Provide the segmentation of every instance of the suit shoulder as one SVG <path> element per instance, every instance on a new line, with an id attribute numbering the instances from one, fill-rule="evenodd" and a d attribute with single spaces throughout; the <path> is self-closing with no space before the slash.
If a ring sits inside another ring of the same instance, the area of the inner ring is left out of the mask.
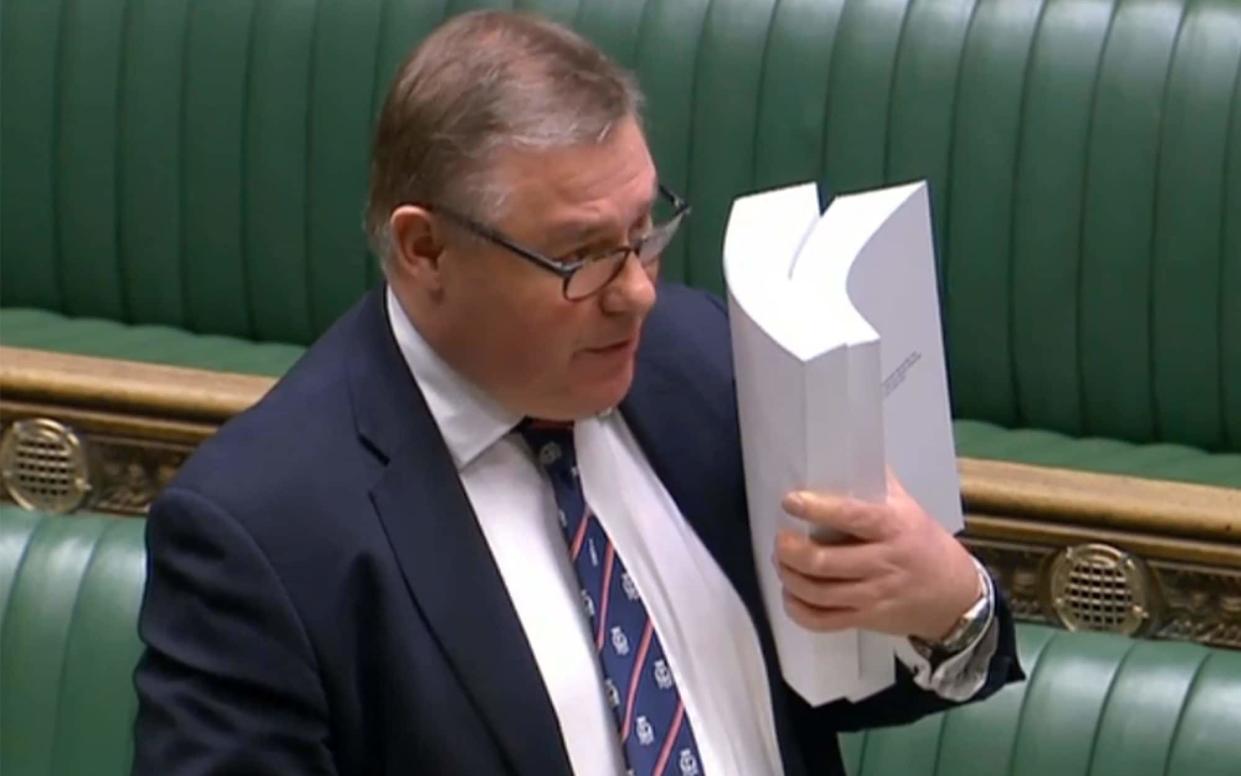
<path id="1" fill-rule="evenodd" d="M 367 459 L 356 437 L 345 357 L 348 342 L 337 331 L 328 331 L 259 402 L 223 425 L 216 434 L 199 446 L 171 484 L 175 487 L 197 493 L 246 524 L 265 521 L 322 503 L 325 492 L 346 493 L 350 482 L 360 482 L 359 472 Z"/>
<path id="2" fill-rule="evenodd" d="M 722 379 L 732 384 L 732 354 L 727 309 L 722 300 L 709 292 L 677 284 L 667 283 L 660 286 L 658 300 L 647 321 L 643 343 L 645 359 L 664 370 L 669 369 L 689 377 Z"/>

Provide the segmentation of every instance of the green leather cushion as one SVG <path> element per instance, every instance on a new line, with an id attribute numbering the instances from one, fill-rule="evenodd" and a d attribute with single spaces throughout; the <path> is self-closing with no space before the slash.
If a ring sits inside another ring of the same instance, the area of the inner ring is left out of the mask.
<path id="1" fill-rule="evenodd" d="M 34 309 L 0 309 L 0 344 L 217 370 L 276 376 L 282 375 L 304 350 L 298 346 L 272 343 L 261 344 L 224 336 L 196 335 L 172 327 L 151 325 L 127 326 L 107 320 L 72 318 Z M 956 420 L 955 433 L 959 455 L 1241 488 L 1241 453 L 1209 453 L 1183 445 L 1165 444 L 1141 445 L 1101 438 L 1077 439 L 1043 429 L 1009 429 L 977 420 Z"/>
<path id="2" fill-rule="evenodd" d="M 131 727 L 137 705 L 130 678 L 141 647 L 136 626 L 141 589 L 145 579 L 144 520 L 84 515 L 50 520 L 8 504 L 0 504 L 0 688 L 0 773 L 27 776 L 62 774 L 126 774 L 132 755 Z"/>
<path id="3" fill-rule="evenodd" d="M 1030 681 L 1006 688 L 985 703 L 964 707 L 905 726 L 844 737 L 845 753 L 852 776 L 1114 776 L 1237 776 L 1241 761 L 1241 653 L 1185 643 L 1136 641 L 1109 634 L 1075 634 L 1024 624 L 1018 628 L 1019 651 Z M 47 518 L 0 503 L 0 759 L 0 773 L 33 776 L 80 773 L 101 776 L 126 774 L 131 756 L 131 725 L 137 705 L 130 678 L 141 648 L 135 626 L 145 577 L 143 519 L 89 516 Z"/>
<path id="4" fill-rule="evenodd" d="M 957 453 L 962 456 L 1158 479 L 1174 480 L 1208 485 L 1241 488 L 1241 453 L 1211 453 L 1184 445 L 1168 443 L 1137 444 L 1101 437 L 1076 438 L 1048 430 L 1028 428 L 1010 429 L 982 421 L 960 419 L 953 421 Z"/>
<path id="5" fill-rule="evenodd" d="M 1019 653 L 1029 681 L 1009 686 L 983 704 L 963 707 L 901 727 L 842 736 L 850 776 L 1163 776 L 1238 776 L 1241 764 L 1241 652 L 1207 649 L 1191 643 L 1136 641 L 1111 634 L 1073 633 L 1026 625 L 1018 628 Z"/>
<path id="6" fill-rule="evenodd" d="M 159 325 L 126 325 L 100 318 L 72 318 L 39 309 L 0 308 L 0 345 L 39 349 L 96 357 L 126 359 L 167 365 L 274 376 L 282 375 L 305 350 L 301 346 L 273 343 L 258 343 L 222 335 L 197 335 L 171 326 Z"/>

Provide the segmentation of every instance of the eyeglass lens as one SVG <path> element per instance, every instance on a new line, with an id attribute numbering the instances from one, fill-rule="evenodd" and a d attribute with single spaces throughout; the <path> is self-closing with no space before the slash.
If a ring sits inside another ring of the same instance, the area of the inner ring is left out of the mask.
<path id="1" fill-rule="evenodd" d="M 588 262 L 581 267 L 568 279 L 565 289 L 566 296 L 572 300 L 580 299 L 590 295 L 607 285 L 622 271 L 629 255 L 632 251 L 628 249 L 620 249 Z M 640 244 L 636 252 L 636 258 L 653 276 L 658 270 L 657 260 L 674 236 L 681 219 L 677 217 L 658 225 Z"/>

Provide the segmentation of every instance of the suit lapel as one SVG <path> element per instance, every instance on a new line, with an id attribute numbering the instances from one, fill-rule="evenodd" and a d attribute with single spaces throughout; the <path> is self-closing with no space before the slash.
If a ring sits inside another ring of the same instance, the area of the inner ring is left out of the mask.
<path id="1" fill-rule="evenodd" d="M 411 594 L 442 646 L 453 669 L 489 727 L 514 772 L 527 775 L 571 774 L 555 714 L 519 621 L 439 431 L 390 333 L 381 289 L 370 296 L 358 320 L 358 349 L 351 360 L 350 387 L 359 434 L 386 465 L 370 497 L 386 532 Z"/>

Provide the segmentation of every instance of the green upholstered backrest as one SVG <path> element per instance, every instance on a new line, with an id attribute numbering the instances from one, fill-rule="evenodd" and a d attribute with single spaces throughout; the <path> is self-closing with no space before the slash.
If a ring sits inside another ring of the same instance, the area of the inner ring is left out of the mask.
<path id="1" fill-rule="evenodd" d="M 1226 0 L 534 0 L 517 4 L 574 25 L 638 74 L 649 96 L 649 136 L 664 180 L 692 200 L 696 213 L 666 262 L 669 277 L 720 290 L 720 238 L 731 198 L 743 192 L 813 178 L 844 192 L 922 177 L 931 183 L 956 416 L 1136 441 L 1175 441 L 1215 451 L 1241 449 L 1241 3 Z M 378 276 L 361 231 L 370 125 L 388 80 L 407 49 L 447 16 L 474 4 L 423 0 L 7 0 L 3 5 L 0 302 L 270 341 L 308 343 Z"/>
<path id="2" fill-rule="evenodd" d="M 132 755 L 131 728 L 137 706 L 131 678 L 141 648 L 136 625 L 145 574 L 143 520 L 108 517 L 44 518 L 4 503 L 0 508 L 0 773 L 16 776 L 49 776 L 65 774 L 126 774 Z"/>
<path id="3" fill-rule="evenodd" d="M 1209 650 L 1195 644 L 1133 640 L 1111 634 L 1065 632 L 1037 626 L 1018 627 L 1019 652 L 1029 681 L 1008 687 L 981 704 L 960 707 L 904 727 L 878 730 L 841 737 L 850 776 L 1229 776 L 1241 771 L 1241 651 Z"/>
<path id="4" fill-rule="evenodd" d="M 1103 634 L 1074 634 L 1033 626 L 1019 626 L 1019 644 L 1029 683 L 1007 687 L 989 701 L 925 719 L 913 725 L 844 737 L 845 751 L 853 776 L 1113 776 L 1236 776 L 1241 766 L 1241 654 L 1189 644 L 1139 641 Z M 137 705 L 130 678 L 141 650 L 135 626 L 145 575 L 142 518 L 42 517 L 5 505 L 0 506 L 0 749 L 0 773 L 39 776 L 55 774 L 126 774 L 131 754 L 130 728 Z"/>

